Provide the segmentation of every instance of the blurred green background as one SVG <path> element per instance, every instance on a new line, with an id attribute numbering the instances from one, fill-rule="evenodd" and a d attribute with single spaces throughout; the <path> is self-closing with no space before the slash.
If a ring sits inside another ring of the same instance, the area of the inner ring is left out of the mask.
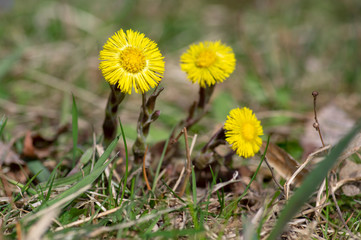
<path id="1" fill-rule="evenodd" d="M 218 86 L 213 97 L 210 114 L 195 127 L 194 131 L 208 135 L 223 123 L 230 109 L 239 106 L 248 106 L 261 115 L 267 133 L 275 127 L 293 123 L 304 116 L 312 115 L 312 91 L 317 90 L 321 93 L 318 104 L 322 106 L 333 101 L 341 102 L 354 118 L 361 117 L 360 105 L 361 75 L 360 61 L 361 57 L 361 0 L 320 1 L 302 0 L 248 1 L 226 0 L 221 1 L 191 0 L 178 1 L 170 0 L 159 0 L 89 1 L 85 0 L 65 1 L 19 1 L 1 0 L 0 7 L 0 114 L 9 117 L 7 131 L 13 133 L 71 122 L 71 93 L 76 98 L 81 117 L 79 125 L 85 139 L 94 131 L 100 135 L 104 108 L 109 89 L 98 68 L 98 54 L 108 37 L 121 28 L 138 30 L 156 42 L 165 57 L 166 69 L 162 84 L 165 88 L 156 107 L 162 111 L 161 119 L 153 124 L 149 142 L 165 138 L 174 124 L 186 115 L 187 109 L 197 97 L 198 86 L 190 84 L 179 66 L 179 57 L 191 43 L 207 40 L 220 40 L 233 48 L 237 59 L 237 68 L 228 80 Z M 125 126 L 129 138 L 135 137 L 135 129 L 141 97 L 133 93 L 122 105 L 120 116 Z M 278 110 L 302 116 L 294 118 L 284 117 Z M 292 130 L 287 134 L 297 137 L 303 130 Z"/>

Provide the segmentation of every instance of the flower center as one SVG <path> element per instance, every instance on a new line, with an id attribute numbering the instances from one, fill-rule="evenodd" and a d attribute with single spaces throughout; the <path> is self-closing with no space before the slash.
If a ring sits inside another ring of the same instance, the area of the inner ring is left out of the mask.
<path id="1" fill-rule="evenodd" d="M 242 131 L 243 137 L 247 140 L 253 140 L 255 135 L 255 130 L 256 130 L 254 126 L 255 125 L 249 124 L 251 123 L 247 123 L 243 125 Z"/>
<path id="2" fill-rule="evenodd" d="M 144 68 L 146 64 L 145 57 L 141 50 L 138 49 L 133 47 L 128 47 L 122 51 L 120 55 L 120 63 L 124 69 L 128 72 L 133 73 L 137 73 L 144 69 Z"/>
<path id="3" fill-rule="evenodd" d="M 203 51 L 198 55 L 198 57 L 196 61 L 196 66 L 201 68 L 205 68 L 211 66 L 216 60 L 216 54 L 212 51 L 207 49 Z"/>

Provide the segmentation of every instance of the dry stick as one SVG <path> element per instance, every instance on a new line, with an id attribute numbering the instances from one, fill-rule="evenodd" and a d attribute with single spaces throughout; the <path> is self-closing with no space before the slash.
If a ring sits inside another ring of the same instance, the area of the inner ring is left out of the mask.
<path id="1" fill-rule="evenodd" d="M 179 176 L 173 188 L 173 192 L 177 192 L 176 191 L 183 177 L 185 171 L 185 167 L 183 167 Z"/>
<path id="2" fill-rule="evenodd" d="M 175 143 L 177 142 L 184 132 L 183 128 L 179 133 L 176 138 L 172 139 L 171 138 L 170 145 L 176 144 Z"/>
<path id="3" fill-rule="evenodd" d="M 292 175 L 286 182 L 284 185 L 284 186 L 286 197 L 287 200 L 289 195 L 290 190 L 289 189 L 291 184 L 299 173 L 307 166 L 310 161 L 314 159 L 314 157 L 318 155 L 320 152 L 330 148 L 330 145 L 328 145 L 325 147 L 320 149 L 315 152 L 311 153 L 306 159 L 297 169 Z M 324 188 L 322 187 L 324 184 L 319 188 L 322 189 Z"/>
<path id="4" fill-rule="evenodd" d="M 319 123 L 318 123 L 316 107 L 316 100 L 319 93 L 317 91 L 313 91 L 312 93 L 314 100 L 314 112 L 315 124 L 314 122 L 313 126 L 318 132 L 322 143 L 322 145 L 324 148 L 325 146 L 322 136 Z"/>
<path id="5" fill-rule="evenodd" d="M 285 195 L 284 190 L 284 189 L 278 182 L 275 178 L 274 174 L 273 169 L 269 164 L 266 156 L 264 159 L 264 160 L 270 171 L 272 176 L 272 178 L 275 183 L 281 191 L 282 194 Z"/>
<path id="6" fill-rule="evenodd" d="M 16 222 L 16 230 L 17 236 L 18 238 L 16 239 L 20 240 L 24 239 L 23 238 L 24 233 L 23 235 L 22 230 L 20 223 L 21 222 Z"/>
<path id="7" fill-rule="evenodd" d="M 320 94 L 316 91 L 313 91 L 312 94 L 314 101 L 313 100 L 314 113 L 314 117 L 315 121 L 313 125 L 313 126 L 319 134 L 322 145 L 324 147 L 325 145 L 323 141 L 322 135 L 321 132 L 320 127 L 317 116 L 316 103 L 318 94 Z M 321 199 L 321 196 L 323 192 L 323 190 L 326 184 L 326 181 L 325 179 L 319 189 L 317 196 L 317 199 Z M 318 217 L 320 215 L 320 211 L 316 212 Z M 316 201 L 316 205 L 317 207 L 317 202 L 319 201 Z M 328 176 L 326 176 L 326 179 L 327 179 Z M 306 160 L 307 162 L 307 159 Z M 326 197 L 327 199 L 327 196 Z"/>
<path id="8" fill-rule="evenodd" d="M 316 100 L 319 93 L 317 91 L 313 91 L 312 93 L 314 100 L 314 114 L 315 122 L 313 125 L 314 128 L 318 131 L 323 148 L 325 145 L 322 136 L 319 123 L 318 123 L 316 107 Z M 344 219 L 341 211 L 338 204 L 333 190 L 331 186 L 329 184 L 329 187 L 328 187 L 332 196 L 332 198 L 335 204 L 339 217 L 347 231 L 350 235 L 353 235 L 346 223 Z M 328 177 L 327 175 L 326 178 Z"/>
<path id="9" fill-rule="evenodd" d="M 179 196 L 182 197 L 184 193 L 190 177 L 192 171 L 191 170 L 191 160 L 189 146 L 188 142 L 188 138 L 187 129 L 184 127 L 183 129 L 185 141 L 187 164 L 186 173 L 184 181 L 180 191 Z"/>
<path id="10" fill-rule="evenodd" d="M 346 223 L 347 224 L 352 217 L 353 217 L 354 213 L 355 212 L 352 212 L 349 218 L 345 221 Z"/>
<path id="11" fill-rule="evenodd" d="M 146 146 L 145 152 L 143 158 L 143 173 L 144 177 L 147 187 L 147 188 L 150 192 L 152 190 L 149 183 L 147 176 L 145 165 L 145 161 L 148 148 L 148 146 Z"/>
<path id="12" fill-rule="evenodd" d="M 351 237 L 353 234 L 347 225 L 347 224 L 344 219 L 338 204 L 333 190 L 331 186 L 329 184 L 330 193 L 331 191 L 332 198 L 335 204 L 337 211 L 339 215 L 340 219 L 342 222 L 347 231 L 350 235 Z"/>
<path id="13" fill-rule="evenodd" d="M 84 219 L 78 220 L 74 222 L 68 224 L 57 228 L 54 230 L 55 232 L 61 230 L 79 225 L 87 222 L 92 219 L 96 219 L 100 218 L 104 216 L 106 216 L 115 212 L 121 208 L 122 207 L 118 207 L 108 210 L 105 212 L 100 213 L 94 216 L 95 215 L 86 218 Z"/>
<path id="14" fill-rule="evenodd" d="M 177 181 L 176 182 L 173 188 L 173 192 L 177 192 L 176 191 L 183 177 L 183 175 L 185 171 L 185 167 L 183 167 Z M 197 138 L 197 134 L 195 134 L 192 141 L 190 149 L 190 155 L 192 152 Z"/>
<path id="15" fill-rule="evenodd" d="M 163 210 L 159 210 L 155 213 L 153 214 L 149 214 L 143 217 L 141 217 L 137 219 L 110 226 L 105 226 L 96 228 L 95 230 L 89 233 L 88 231 L 88 237 L 93 238 L 103 233 L 109 232 L 122 229 L 131 227 L 135 225 L 138 226 L 142 223 L 147 222 L 157 217 L 171 212 L 178 211 L 183 208 L 185 207 L 183 206 L 176 206 L 178 207 L 168 208 Z M 79 233 L 79 229 L 77 232 Z"/>

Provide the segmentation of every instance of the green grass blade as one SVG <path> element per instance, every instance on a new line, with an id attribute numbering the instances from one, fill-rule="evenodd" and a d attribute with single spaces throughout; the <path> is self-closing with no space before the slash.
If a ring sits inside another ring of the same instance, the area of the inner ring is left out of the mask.
<path id="1" fill-rule="evenodd" d="M 98 160 L 96 164 L 98 165 L 92 172 L 87 175 L 77 183 L 73 186 L 57 196 L 57 197 L 49 201 L 46 205 L 48 207 L 71 195 L 75 193 L 86 186 L 93 183 L 103 172 L 108 165 L 113 159 L 107 162 L 106 161 L 110 155 L 113 150 L 116 146 L 119 139 L 118 135 L 108 147 L 103 154 Z"/>
<path id="2" fill-rule="evenodd" d="M 159 175 L 162 164 L 166 151 L 168 147 L 169 142 L 169 138 L 167 139 L 162 152 L 158 165 L 156 171 L 153 184 L 152 188 L 152 192 L 154 192 L 157 184 L 157 180 Z"/>
<path id="3" fill-rule="evenodd" d="M 157 237 L 162 237 L 162 239 L 177 239 L 180 237 L 185 236 L 183 237 L 195 236 L 205 231 L 202 229 L 184 229 L 180 230 L 176 229 L 175 230 L 163 231 L 159 231 L 152 233 L 148 233 L 144 235 L 147 238 L 152 238 L 150 239 Z M 195 239 L 197 239 L 196 237 Z"/>
<path id="4" fill-rule="evenodd" d="M 50 199 L 51 191 L 52 190 L 54 181 L 56 177 L 55 173 L 54 176 L 53 174 L 50 180 L 50 184 L 48 190 L 48 192 L 45 198 L 45 201 L 48 201 Z"/>
<path id="5" fill-rule="evenodd" d="M 225 218 L 228 219 L 230 218 L 236 208 L 237 208 L 238 204 L 248 192 L 248 190 L 255 179 L 265 158 L 267 152 L 270 139 L 270 135 L 268 138 L 266 147 L 264 152 L 262 155 L 261 160 L 257 168 L 250 181 L 246 187 L 243 193 L 237 199 L 233 201 L 222 210 L 224 210 Z"/>
<path id="6" fill-rule="evenodd" d="M 161 179 L 161 183 L 162 182 L 164 186 L 166 186 L 169 191 L 177 198 L 181 201 L 181 202 L 186 204 L 186 201 L 185 201 L 176 194 L 172 189 L 173 188 L 171 188 L 164 182 L 165 181 Z"/>
<path id="7" fill-rule="evenodd" d="M 7 122 L 7 118 L 4 116 L 3 116 L 0 121 L 0 136 L 1 136 L 5 127 Z"/>
<path id="8" fill-rule="evenodd" d="M 196 180 L 194 168 L 192 166 L 192 190 L 193 204 L 190 204 L 189 208 L 190 212 L 191 215 L 193 220 L 194 226 L 195 229 L 199 229 L 200 227 L 198 219 L 199 219 L 198 216 L 197 198 L 196 184 Z"/>
<path id="9" fill-rule="evenodd" d="M 85 167 L 81 169 L 83 170 L 76 173 L 73 175 L 61 178 L 56 179 L 53 184 L 54 187 L 64 186 L 65 185 L 69 185 L 79 181 L 83 178 L 84 175 L 88 175 L 90 172 L 91 167 L 92 166 L 88 165 Z M 47 183 L 48 182 L 44 182 L 39 184 L 39 187 L 43 188 L 46 187 Z"/>
<path id="10" fill-rule="evenodd" d="M 119 118 L 119 122 L 121 130 L 122 137 L 124 145 L 126 157 L 126 167 L 124 180 L 122 193 L 121 195 L 121 199 L 119 205 L 120 206 L 123 200 L 125 193 L 127 181 L 128 175 L 128 153 L 127 142 L 125 136 L 124 130 L 121 122 Z M 117 196 L 119 195 L 118 193 Z M 116 201 L 118 200 L 117 198 Z M 119 185 L 120 187 L 120 184 Z"/>
<path id="11" fill-rule="evenodd" d="M 361 122 L 360 122 L 333 148 L 328 156 L 321 162 L 317 166 L 307 177 L 299 189 L 296 190 L 296 191 L 284 208 L 277 222 L 268 239 L 271 240 L 276 239 L 282 232 L 284 228 L 291 219 L 299 210 L 314 192 L 326 177 L 328 172 L 337 161 L 339 157 L 343 151 L 347 146 L 355 135 L 361 130 Z"/>
<path id="12" fill-rule="evenodd" d="M 192 187 L 193 201 L 195 209 L 197 205 L 197 195 L 196 182 L 196 178 L 194 169 L 192 166 Z"/>
<path id="13" fill-rule="evenodd" d="M 154 192 L 157 184 L 157 181 L 160 171 L 164 157 L 169 144 L 170 137 L 168 137 L 166 141 L 160 158 L 156 171 L 154 178 L 155 179 L 153 183 L 152 190 L 152 192 Z M 173 132 L 175 127 L 174 127 L 171 132 Z"/>
<path id="14" fill-rule="evenodd" d="M 18 195 L 14 198 L 14 202 L 15 202 L 22 198 L 22 196 L 24 192 L 29 190 L 30 188 L 31 190 L 30 186 L 31 184 L 35 179 L 40 172 L 39 172 L 33 176 L 25 185 L 23 185 L 14 181 L 15 183 L 15 185 L 19 186 L 21 189 L 21 195 L 19 192 Z M 29 192 L 34 195 L 38 193 L 33 189 Z M 12 183 L 14 182 L 10 181 L 8 181 Z"/>
<path id="15" fill-rule="evenodd" d="M 72 128 L 73 146 L 73 159 L 72 166 L 74 167 L 76 163 L 77 141 L 78 143 L 78 110 L 76 104 L 75 98 L 73 94 L 72 97 L 73 101 L 72 110 Z"/>

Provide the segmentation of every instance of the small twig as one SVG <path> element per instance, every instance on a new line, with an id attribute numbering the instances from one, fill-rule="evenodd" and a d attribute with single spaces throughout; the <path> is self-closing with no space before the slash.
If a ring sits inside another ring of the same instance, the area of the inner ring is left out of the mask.
<path id="1" fill-rule="evenodd" d="M 205 146 L 201 149 L 201 153 L 206 153 L 207 150 L 213 145 L 216 140 L 220 138 L 224 139 L 225 138 L 224 135 L 224 130 L 223 126 L 214 134 L 213 135 Z"/>
<path id="2" fill-rule="evenodd" d="M 98 214 L 94 216 L 94 215 L 91 216 L 84 219 L 78 220 L 73 222 L 66 225 L 61 226 L 57 228 L 54 230 L 55 232 L 68 228 L 80 225 L 81 224 L 85 223 L 92 219 L 97 219 L 106 216 L 115 212 L 121 208 L 122 207 L 115 207 L 115 208 L 108 210 L 104 212 Z"/>
<path id="3" fill-rule="evenodd" d="M 177 136 L 177 137 L 170 140 L 170 146 L 176 143 L 182 135 L 184 133 L 184 129 L 182 129 Z"/>
<path id="4" fill-rule="evenodd" d="M 158 210 L 154 213 L 152 214 L 148 214 L 143 217 L 133 220 L 124 222 L 119 224 L 115 224 L 111 226 L 105 226 L 99 227 L 95 229 L 87 235 L 91 238 L 94 238 L 102 234 L 102 233 L 111 232 L 118 230 L 118 231 L 122 229 L 128 228 L 134 226 L 139 226 L 141 223 L 148 222 L 155 219 L 156 217 L 161 216 L 168 213 L 178 211 L 184 208 L 184 206 L 182 205 L 177 207 L 162 209 L 164 210 Z"/>
<path id="5" fill-rule="evenodd" d="M 275 183 L 281 191 L 282 194 L 285 195 L 284 190 L 284 188 L 279 184 L 274 175 L 273 169 L 269 164 L 266 156 L 264 159 L 264 160 L 270 171 L 271 172 L 272 178 Z"/>
<path id="6" fill-rule="evenodd" d="M 350 234 L 351 237 L 353 234 L 347 225 L 347 224 L 344 219 L 336 198 L 332 187 L 333 186 L 329 185 L 329 189 L 331 193 L 332 198 L 336 207 L 336 209 L 341 221 L 349 234 Z"/>
<path id="7" fill-rule="evenodd" d="M 177 189 L 180 183 L 185 171 L 185 167 L 183 167 L 179 176 L 172 190 L 174 191 L 172 192 L 176 192 Z"/>
<path id="8" fill-rule="evenodd" d="M 146 146 L 145 152 L 143 158 L 143 174 L 147 187 L 147 188 L 150 192 L 152 190 L 149 183 L 147 176 L 145 164 L 146 154 L 147 154 L 148 146 Z"/>
<path id="9" fill-rule="evenodd" d="M 320 137 L 321 143 L 322 141 L 322 146 L 325 147 L 325 146 L 322 136 L 319 123 L 318 123 L 316 107 L 316 103 L 317 97 L 319 93 L 317 91 L 313 91 L 312 93 L 314 100 L 314 112 L 315 124 L 314 122 L 313 126 L 318 132 Z"/>
<path id="10" fill-rule="evenodd" d="M 320 154 L 320 152 L 324 152 L 323 151 L 331 148 L 330 144 L 329 146 L 328 144 L 327 146 L 320 149 L 315 152 L 310 154 L 307 158 L 297 169 L 292 175 L 286 182 L 284 185 L 284 186 L 286 197 L 287 200 L 289 195 L 290 190 L 290 186 L 293 182 L 296 177 L 308 164 L 308 163 Z"/>
<path id="11" fill-rule="evenodd" d="M 176 183 L 173 188 L 173 192 L 177 192 L 176 191 L 183 177 L 185 171 L 185 167 L 183 167 L 181 171 L 180 176 L 179 176 L 177 181 L 176 182 Z M 191 154 L 195 145 L 195 144 L 197 138 L 197 134 L 195 134 L 192 141 L 190 149 L 190 154 Z"/>
<path id="12" fill-rule="evenodd" d="M 345 222 L 347 224 L 348 223 L 351 218 L 352 220 L 352 218 L 354 214 L 354 212 L 352 212 L 350 216 Z"/>
<path id="13" fill-rule="evenodd" d="M 191 160 L 189 146 L 188 142 L 188 138 L 187 129 L 185 128 L 183 128 L 184 136 L 185 140 L 186 154 L 187 162 L 186 173 L 183 184 L 180 191 L 179 196 L 182 197 L 184 193 L 190 177 L 192 171 L 191 168 Z"/>
<path id="14" fill-rule="evenodd" d="M 316 207 L 323 206 L 321 205 L 327 206 L 325 205 L 326 200 L 326 196 L 322 196 L 324 189 L 325 189 L 326 181 L 324 180 L 319 188 L 318 193 L 317 191 L 316 203 Z M 319 210 L 315 212 L 317 220 L 321 220 L 320 219 L 322 208 L 319 209 Z"/>

